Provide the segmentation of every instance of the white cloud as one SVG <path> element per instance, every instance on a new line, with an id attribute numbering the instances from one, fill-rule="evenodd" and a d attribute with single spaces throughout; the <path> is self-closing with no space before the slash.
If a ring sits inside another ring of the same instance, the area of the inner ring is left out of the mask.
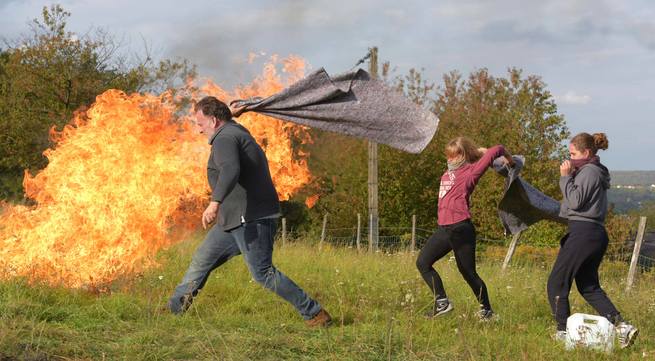
<path id="1" fill-rule="evenodd" d="M 576 93 L 575 91 L 569 90 L 564 95 L 554 96 L 556 102 L 558 103 L 572 105 L 583 105 L 587 104 L 592 100 L 591 96 L 587 95 L 581 95 Z"/>

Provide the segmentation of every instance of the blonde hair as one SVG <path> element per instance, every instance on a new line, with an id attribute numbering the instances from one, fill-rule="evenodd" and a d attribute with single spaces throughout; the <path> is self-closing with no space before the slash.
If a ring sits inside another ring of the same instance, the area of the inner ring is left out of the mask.
<path id="1" fill-rule="evenodd" d="M 608 140 L 605 133 L 595 133 L 592 135 L 583 132 L 578 134 L 572 138 L 570 143 L 574 145 L 577 150 L 582 152 L 588 149 L 592 155 L 595 155 L 599 149 L 604 150 L 608 149 Z"/>
<path id="2" fill-rule="evenodd" d="M 463 156 L 467 163 L 471 163 L 475 162 L 481 158 L 482 154 L 478 149 L 478 146 L 470 139 L 466 137 L 457 137 L 448 142 L 445 148 L 445 153 L 447 157 L 452 158 L 459 156 Z"/>

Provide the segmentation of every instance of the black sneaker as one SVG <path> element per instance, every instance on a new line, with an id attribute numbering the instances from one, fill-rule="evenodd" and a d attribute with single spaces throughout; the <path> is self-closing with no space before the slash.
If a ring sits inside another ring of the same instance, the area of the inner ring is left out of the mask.
<path id="1" fill-rule="evenodd" d="M 432 308 L 426 312 L 425 316 L 429 318 L 433 318 L 439 316 L 440 316 L 453 310 L 453 307 L 451 302 L 446 298 L 442 299 L 437 300 Z"/>

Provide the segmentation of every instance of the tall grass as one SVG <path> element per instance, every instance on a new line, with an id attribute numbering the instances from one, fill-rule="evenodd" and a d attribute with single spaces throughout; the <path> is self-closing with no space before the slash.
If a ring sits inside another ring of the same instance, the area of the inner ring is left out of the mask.
<path id="1" fill-rule="evenodd" d="M 431 296 L 414 266 L 415 256 L 408 253 L 386 254 L 358 254 L 356 250 L 326 247 L 319 253 L 316 247 L 295 243 L 276 250 L 275 264 L 324 305 L 333 314 L 335 325 L 327 329 L 307 329 L 293 308 L 252 281 L 241 257 L 235 258 L 214 273 L 190 310 L 184 316 L 174 316 L 162 311 L 167 298 L 181 277 L 200 238 L 170 248 L 159 255 L 160 266 L 136 277 L 115 282 L 108 293 L 99 294 L 27 284 L 19 280 L 0 282 L 0 360 L 24 359 L 31 360 L 87 359 L 100 360 L 496 360 L 634 360 L 655 359 L 655 309 L 654 274 L 640 274 L 636 288 L 629 294 L 623 293 L 627 265 L 607 262 L 601 268 L 603 287 L 625 316 L 639 326 L 641 333 L 634 347 L 608 355 L 588 350 L 566 351 L 549 337 L 555 330 L 545 295 L 545 285 L 553 255 L 540 259 L 519 251 L 513 267 L 501 274 L 499 250 L 487 249 L 481 252 L 479 272 L 488 285 L 493 307 L 500 316 L 496 321 L 482 324 L 474 317 L 478 307 L 471 291 L 458 273 L 454 260 L 444 259 L 436 264 L 456 309 L 449 315 L 429 321 L 421 315 L 430 305 Z M 574 290 L 571 299 L 573 312 L 594 312 Z"/>

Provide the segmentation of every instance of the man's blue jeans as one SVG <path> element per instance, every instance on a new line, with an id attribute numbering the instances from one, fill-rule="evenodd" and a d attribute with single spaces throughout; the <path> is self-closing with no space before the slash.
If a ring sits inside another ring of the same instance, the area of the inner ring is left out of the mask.
<path id="1" fill-rule="evenodd" d="M 295 307 L 305 320 L 311 319 L 320 311 L 321 307 L 319 303 L 311 298 L 289 278 L 275 268 L 272 263 L 272 257 L 274 238 L 277 228 L 277 218 L 263 219 L 243 224 L 239 227 L 228 232 L 222 230 L 216 224 L 212 227 L 201 245 L 197 248 L 190 265 L 180 284 L 176 288 L 168 304 L 171 311 L 177 314 L 182 313 L 187 309 L 199 290 L 203 288 L 211 272 L 234 256 L 243 254 L 249 270 L 254 280 L 266 288 L 274 292 Z"/>

